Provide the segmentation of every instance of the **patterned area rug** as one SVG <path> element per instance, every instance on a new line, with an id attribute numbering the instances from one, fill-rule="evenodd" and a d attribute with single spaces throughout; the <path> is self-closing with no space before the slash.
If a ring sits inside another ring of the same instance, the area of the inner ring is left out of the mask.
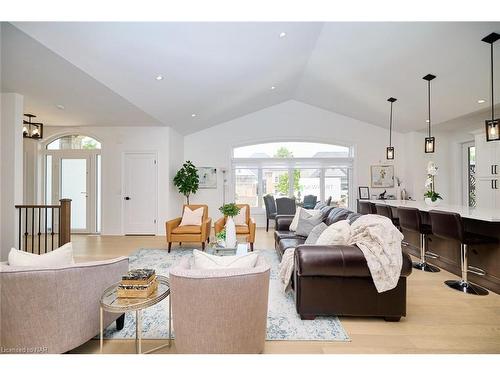
<path id="1" fill-rule="evenodd" d="M 351 341 L 337 317 L 319 317 L 314 320 L 301 320 L 296 311 L 292 293 L 284 294 L 277 273 L 279 261 L 277 255 L 274 250 L 259 250 L 271 267 L 267 330 L 267 340 L 296 340 L 319 341 Z M 170 254 L 164 249 L 139 249 L 130 256 L 130 268 L 154 268 L 158 274 L 168 276 L 170 267 L 178 263 L 182 257 L 191 256 L 192 251 L 188 249 L 173 249 Z M 143 311 L 143 339 L 161 339 L 168 338 L 168 298 L 160 303 Z M 114 322 L 105 331 L 104 336 L 108 339 L 135 339 L 135 313 L 126 313 L 124 329 L 117 331 Z"/>

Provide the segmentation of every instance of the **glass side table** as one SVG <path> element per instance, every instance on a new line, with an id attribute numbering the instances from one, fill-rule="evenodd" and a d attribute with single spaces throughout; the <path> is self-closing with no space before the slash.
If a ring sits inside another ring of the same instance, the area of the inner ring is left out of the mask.
<path id="1" fill-rule="evenodd" d="M 171 304 L 169 280 L 168 277 L 157 275 L 158 285 L 157 291 L 147 298 L 117 298 L 117 290 L 119 283 L 114 284 L 106 289 L 103 293 L 100 300 L 100 353 L 103 353 L 103 317 L 104 311 L 121 314 L 130 311 L 135 311 L 136 317 L 136 352 L 139 354 L 145 354 L 153 352 L 167 346 L 171 347 Z M 168 296 L 168 343 L 157 347 L 142 353 L 142 310 L 152 306 L 165 299 Z"/>

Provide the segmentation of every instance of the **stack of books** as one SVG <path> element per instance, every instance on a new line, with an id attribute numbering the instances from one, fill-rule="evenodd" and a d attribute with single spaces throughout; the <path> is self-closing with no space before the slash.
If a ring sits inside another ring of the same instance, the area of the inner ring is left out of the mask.
<path id="1" fill-rule="evenodd" d="M 120 284 L 117 290 L 117 297 L 122 298 L 147 298 L 157 290 L 158 283 L 154 269 L 133 269 L 123 276 Z"/>

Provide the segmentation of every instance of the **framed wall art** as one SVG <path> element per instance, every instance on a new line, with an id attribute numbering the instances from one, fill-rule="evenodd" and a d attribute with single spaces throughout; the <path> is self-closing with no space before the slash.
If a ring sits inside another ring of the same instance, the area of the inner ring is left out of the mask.
<path id="1" fill-rule="evenodd" d="M 394 165 L 371 165 L 371 188 L 390 188 L 394 187 Z"/>
<path id="2" fill-rule="evenodd" d="M 202 189 L 216 189 L 217 187 L 217 169 L 213 167 L 198 167 L 199 184 L 199 188 Z"/>

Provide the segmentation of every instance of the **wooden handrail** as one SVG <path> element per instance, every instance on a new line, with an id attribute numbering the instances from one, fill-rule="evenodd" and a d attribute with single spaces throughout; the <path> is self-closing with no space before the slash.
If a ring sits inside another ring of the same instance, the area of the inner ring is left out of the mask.
<path id="1" fill-rule="evenodd" d="M 38 252 L 38 254 L 54 250 L 54 238 L 57 234 L 57 242 L 56 247 L 59 247 L 71 241 L 71 199 L 60 199 L 60 205 L 14 205 L 18 212 L 18 233 L 19 249 L 33 253 Z M 55 229 L 56 223 L 55 218 L 57 213 L 58 217 L 58 230 Z M 31 235 L 31 241 L 28 240 Z M 27 219 L 31 216 L 31 220 Z M 24 213 L 24 221 L 23 218 L 23 211 Z M 44 244 L 43 250 L 42 243 Z"/>
<path id="2" fill-rule="evenodd" d="M 59 247 L 71 241 L 71 199 L 61 199 L 60 202 L 61 203 L 60 210 L 59 233 Z"/>
<path id="3" fill-rule="evenodd" d="M 15 205 L 15 207 L 16 209 L 21 208 L 58 208 L 61 206 L 59 205 Z"/>

